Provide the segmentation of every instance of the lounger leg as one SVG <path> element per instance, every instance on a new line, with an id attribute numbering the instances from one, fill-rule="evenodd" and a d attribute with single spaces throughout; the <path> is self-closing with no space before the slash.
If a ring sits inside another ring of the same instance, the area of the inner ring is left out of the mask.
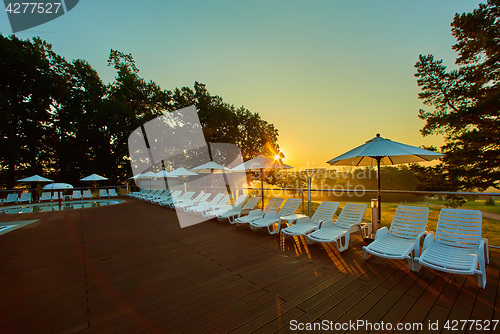
<path id="1" fill-rule="evenodd" d="M 482 252 L 480 252 L 478 262 L 479 262 L 479 266 L 480 274 L 477 274 L 477 279 L 479 288 L 484 289 L 486 284 L 487 279 L 486 276 L 485 260 L 484 253 Z"/>
<path id="2" fill-rule="evenodd" d="M 369 259 L 369 257 L 370 259 L 372 255 L 365 250 L 365 245 L 363 248 L 363 257 L 365 261 Z"/>

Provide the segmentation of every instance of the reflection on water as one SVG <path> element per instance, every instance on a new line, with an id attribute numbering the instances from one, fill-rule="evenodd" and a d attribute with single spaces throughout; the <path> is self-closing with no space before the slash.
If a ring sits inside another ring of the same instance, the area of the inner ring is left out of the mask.
<path id="1" fill-rule="evenodd" d="M 48 203 L 34 204 L 24 205 L 0 209 L 0 213 L 14 214 L 25 213 L 33 213 L 54 211 L 79 209 L 97 207 L 111 205 L 116 204 L 122 202 L 121 200 L 96 200 L 94 201 L 83 201 L 67 202 L 63 202 L 60 208 L 58 203 Z"/>

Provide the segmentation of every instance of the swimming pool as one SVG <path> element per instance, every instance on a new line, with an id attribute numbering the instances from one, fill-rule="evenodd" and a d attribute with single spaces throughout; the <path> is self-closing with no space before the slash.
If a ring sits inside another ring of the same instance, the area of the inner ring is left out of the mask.
<path id="1" fill-rule="evenodd" d="M 94 200 L 70 201 L 61 203 L 61 208 L 57 202 L 43 203 L 31 204 L 12 206 L 0 209 L 0 213 L 11 214 L 30 213 L 45 212 L 49 212 L 63 210 L 69 210 L 80 209 L 112 205 L 124 202 L 124 200 L 113 199 L 113 200 Z"/>

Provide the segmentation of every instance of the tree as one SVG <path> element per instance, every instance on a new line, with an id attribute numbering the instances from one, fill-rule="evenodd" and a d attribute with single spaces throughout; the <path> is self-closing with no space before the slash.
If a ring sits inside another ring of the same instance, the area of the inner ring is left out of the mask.
<path id="1" fill-rule="evenodd" d="M 14 35 L 7 38 L 0 35 L 0 96 L 0 164 L 5 184 L 10 188 L 14 187 L 15 180 L 20 172 L 39 173 L 45 169 L 51 168 L 49 147 L 47 139 L 50 135 L 53 107 L 60 96 L 63 81 L 53 67 L 55 59 L 51 57 L 51 46 L 39 39 L 29 40 L 19 40 Z"/>
<path id="2" fill-rule="evenodd" d="M 415 66 L 417 81 L 422 90 L 418 97 L 427 105 L 434 107 L 433 111 L 420 110 L 419 118 L 427 121 L 422 131 L 422 135 L 443 134 L 445 139 L 445 145 L 440 148 L 444 155 L 439 166 L 413 169 L 421 175 L 416 178 L 421 180 L 430 175 L 439 175 L 432 184 L 423 185 L 419 182 L 419 188 L 423 187 L 434 190 L 484 190 L 491 186 L 500 189 L 500 67 L 500 0 L 488 0 L 487 4 L 481 4 L 472 13 L 456 14 L 452 23 L 452 33 L 458 42 L 452 47 L 458 54 L 456 61 L 458 69 L 447 72 L 442 60 L 435 60 L 433 55 L 421 56 Z"/>

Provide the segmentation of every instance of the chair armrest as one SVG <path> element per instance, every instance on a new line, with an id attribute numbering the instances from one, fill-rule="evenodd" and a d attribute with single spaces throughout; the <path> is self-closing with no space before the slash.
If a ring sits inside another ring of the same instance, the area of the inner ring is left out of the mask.
<path id="1" fill-rule="evenodd" d="M 482 238 L 479 248 L 479 260 L 486 264 L 489 264 L 489 250 L 488 241 L 486 238 Z"/>
<path id="2" fill-rule="evenodd" d="M 420 247 L 421 241 L 424 236 L 426 236 L 426 232 L 425 231 L 421 233 L 416 237 L 416 241 L 415 254 L 416 257 L 420 255 Z"/>
<path id="3" fill-rule="evenodd" d="M 302 217 L 297 219 L 295 224 L 303 223 L 311 221 L 310 220 L 310 218 L 308 217 Z"/>
<path id="4" fill-rule="evenodd" d="M 389 231 L 388 231 L 387 227 L 382 227 L 382 228 L 377 230 L 375 238 L 375 240 L 383 236 L 387 235 Z"/>
<path id="5" fill-rule="evenodd" d="M 435 233 L 431 232 L 429 233 L 428 233 L 424 240 L 424 243 L 422 248 L 422 252 L 434 242 L 434 234 Z"/>
<path id="6" fill-rule="evenodd" d="M 330 220 L 326 220 L 322 222 L 321 223 L 320 228 L 331 226 L 335 225 L 335 220 L 331 219 Z"/>

